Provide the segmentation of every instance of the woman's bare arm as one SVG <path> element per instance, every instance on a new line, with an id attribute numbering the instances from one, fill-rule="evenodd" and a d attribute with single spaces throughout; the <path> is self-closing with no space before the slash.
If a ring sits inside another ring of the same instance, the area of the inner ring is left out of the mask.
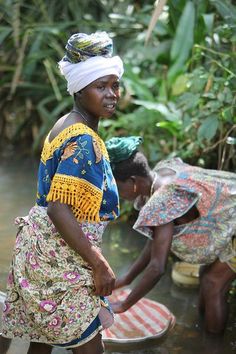
<path id="1" fill-rule="evenodd" d="M 144 248 L 139 256 L 136 260 L 131 266 L 127 273 L 123 276 L 117 279 L 115 283 L 115 288 L 119 288 L 123 286 L 129 285 L 145 268 L 149 262 L 150 261 L 151 253 L 151 247 L 152 241 L 148 240 Z"/>
<path id="2" fill-rule="evenodd" d="M 141 279 L 128 296 L 123 302 L 119 302 L 112 305 L 113 311 L 117 313 L 126 311 L 128 309 L 149 292 L 155 285 L 159 280 L 165 271 L 167 261 L 170 250 L 173 234 L 173 223 L 171 223 L 161 226 L 154 228 L 154 231 L 151 249 L 150 260 L 146 267 Z"/>
<path id="3" fill-rule="evenodd" d="M 98 249 L 90 243 L 90 242 L 85 236 L 79 224 L 75 218 L 71 209 L 68 205 L 57 202 L 49 202 L 48 207 L 48 214 L 53 223 L 57 229 L 61 236 L 69 246 L 81 256 L 91 267 L 94 275 L 95 287 L 95 294 L 98 295 L 105 296 L 110 295 L 114 287 L 115 280 L 115 276 L 107 261 L 106 260 Z"/>

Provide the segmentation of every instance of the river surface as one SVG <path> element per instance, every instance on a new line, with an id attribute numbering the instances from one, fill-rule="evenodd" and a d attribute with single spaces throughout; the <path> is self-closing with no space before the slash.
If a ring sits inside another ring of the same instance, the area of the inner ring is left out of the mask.
<path id="1" fill-rule="evenodd" d="M 117 354 L 123 352 L 135 354 L 226 354 L 236 353 L 236 305 L 232 298 L 230 302 L 230 317 L 228 323 L 227 328 L 223 337 L 207 336 L 201 329 L 200 323 L 197 312 L 197 295 L 198 289 L 189 289 L 176 286 L 171 279 L 171 267 L 174 262 L 170 259 L 167 273 L 155 287 L 147 296 L 149 298 L 165 305 L 176 316 L 176 323 L 174 328 L 163 339 L 144 343 L 135 347 L 128 346 L 112 347 L 107 347 L 106 354 Z M 37 161 L 27 159 L 23 160 L 15 158 L 3 159 L 0 163 L 0 273 L 0 291 L 5 291 L 5 287 L 6 279 L 16 232 L 13 219 L 17 216 L 25 216 L 34 202 L 35 198 L 37 167 Z M 116 222 L 110 225 L 107 229 L 104 236 L 104 254 L 118 276 L 124 274 L 132 262 L 137 256 L 144 245 L 145 241 L 144 237 L 133 231 L 131 226 L 127 223 Z M 23 354 L 27 352 L 28 343 L 23 342 L 13 341 L 7 354 Z M 52 353 L 63 354 L 70 353 L 70 351 L 54 349 Z"/>

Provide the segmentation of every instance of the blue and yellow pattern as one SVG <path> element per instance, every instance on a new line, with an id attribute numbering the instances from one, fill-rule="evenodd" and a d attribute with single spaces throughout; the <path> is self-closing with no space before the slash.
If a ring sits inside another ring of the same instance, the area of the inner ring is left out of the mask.
<path id="1" fill-rule="evenodd" d="M 119 204 L 117 187 L 111 169 L 108 154 L 104 143 L 101 139 L 92 129 L 81 123 L 76 123 L 63 130 L 56 138 L 49 142 L 49 134 L 45 141 L 41 157 L 38 174 L 38 190 L 36 203 L 40 206 L 47 206 L 48 202 L 58 200 L 62 203 L 70 205 L 74 214 L 78 221 L 96 222 L 115 219 L 119 214 Z"/>

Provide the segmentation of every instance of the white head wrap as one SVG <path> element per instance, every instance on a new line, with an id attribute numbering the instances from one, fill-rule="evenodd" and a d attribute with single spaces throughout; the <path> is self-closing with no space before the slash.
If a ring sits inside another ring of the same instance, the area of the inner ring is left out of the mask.
<path id="1" fill-rule="evenodd" d="M 115 75 L 120 79 L 124 71 L 123 67 L 123 63 L 119 56 L 110 57 L 98 56 L 94 56 L 86 60 L 76 63 L 72 63 L 68 61 L 62 60 L 58 63 L 60 71 L 67 81 L 67 90 L 71 96 L 72 95 L 79 91 L 97 79 L 107 75 Z"/>

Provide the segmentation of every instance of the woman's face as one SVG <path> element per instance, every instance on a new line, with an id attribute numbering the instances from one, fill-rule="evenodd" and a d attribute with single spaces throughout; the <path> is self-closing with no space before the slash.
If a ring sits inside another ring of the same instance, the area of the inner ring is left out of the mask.
<path id="1" fill-rule="evenodd" d="M 130 178 L 124 181 L 116 180 L 117 185 L 119 194 L 119 196 L 123 199 L 130 201 L 134 201 L 137 196 L 137 192 L 135 190 L 134 181 Z"/>
<path id="2" fill-rule="evenodd" d="M 97 118 L 101 117 L 105 117 L 107 118 L 111 116 L 115 112 L 116 106 L 120 97 L 119 80 L 117 76 L 113 75 L 107 75 L 96 80 L 87 86 L 78 93 L 77 94 L 78 101 L 85 111 L 92 116 Z"/>
<path id="3" fill-rule="evenodd" d="M 135 175 L 128 178 L 124 181 L 122 181 L 117 178 L 116 179 L 119 195 L 121 198 L 130 201 L 134 201 L 137 197 L 141 197 L 142 199 L 147 197 L 148 199 L 150 196 L 150 189 L 152 182 L 149 175 L 145 177 L 141 176 Z"/>

